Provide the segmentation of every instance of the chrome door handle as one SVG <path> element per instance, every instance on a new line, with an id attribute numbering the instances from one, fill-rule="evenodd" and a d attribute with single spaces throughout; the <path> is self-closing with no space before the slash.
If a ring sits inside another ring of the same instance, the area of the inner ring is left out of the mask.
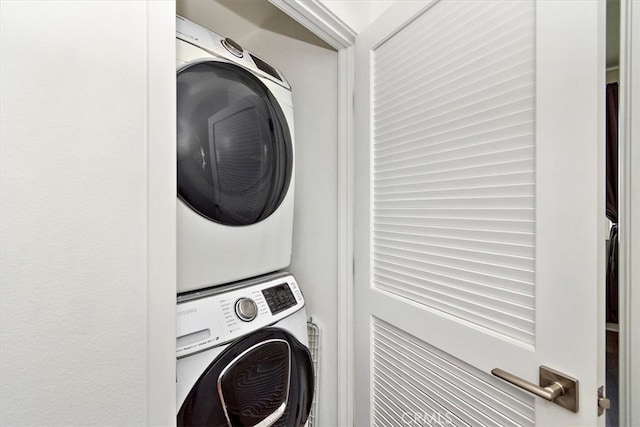
<path id="1" fill-rule="evenodd" d="M 544 366 L 541 366 L 539 372 L 539 386 L 498 368 L 493 369 L 491 373 L 496 376 L 535 395 L 559 405 L 574 412 L 578 413 L 578 380 L 574 378 Z"/>

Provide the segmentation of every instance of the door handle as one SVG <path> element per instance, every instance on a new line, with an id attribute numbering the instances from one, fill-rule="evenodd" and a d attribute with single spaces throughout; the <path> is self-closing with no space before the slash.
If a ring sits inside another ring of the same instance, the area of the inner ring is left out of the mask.
<path id="1" fill-rule="evenodd" d="M 540 366 L 539 373 L 539 386 L 503 370 L 498 368 L 493 369 L 490 373 L 512 384 L 546 400 L 553 402 L 567 409 L 577 413 L 579 408 L 578 403 L 578 380 L 565 374 L 544 366 Z"/>

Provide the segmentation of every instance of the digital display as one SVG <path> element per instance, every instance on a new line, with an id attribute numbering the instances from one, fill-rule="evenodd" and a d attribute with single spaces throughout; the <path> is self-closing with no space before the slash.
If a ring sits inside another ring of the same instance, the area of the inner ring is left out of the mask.
<path id="1" fill-rule="evenodd" d="M 250 54 L 250 55 L 257 67 L 259 69 L 275 78 L 280 81 L 281 81 L 277 71 L 271 66 L 265 62 L 258 58 Z"/>
<path id="2" fill-rule="evenodd" d="M 262 292 L 272 314 L 274 315 L 291 307 L 296 305 L 296 300 L 290 288 L 286 282 L 282 284 L 263 290 Z"/>

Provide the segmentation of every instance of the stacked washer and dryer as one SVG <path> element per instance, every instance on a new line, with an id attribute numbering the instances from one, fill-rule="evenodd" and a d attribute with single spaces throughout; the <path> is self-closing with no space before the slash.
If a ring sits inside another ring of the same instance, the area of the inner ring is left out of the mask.
<path id="1" fill-rule="evenodd" d="M 177 159 L 178 191 L 177 214 L 177 425 L 280 426 L 304 426 L 312 403 L 314 384 L 313 367 L 308 347 L 304 299 L 295 278 L 282 270 L 289 266 L 291 255 L 295 174 L 292 94 L 290 84 L 276 68 L 236 43 L 177 15 Z"/>

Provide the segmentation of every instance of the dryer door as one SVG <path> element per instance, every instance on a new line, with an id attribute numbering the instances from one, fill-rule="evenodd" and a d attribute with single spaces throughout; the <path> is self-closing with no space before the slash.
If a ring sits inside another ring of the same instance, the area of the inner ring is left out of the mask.
<path id="1" fill-rule="evenodd" d="M 215 360 L 209 366 L 191 389 L 178 413 L 177 426 L 284 426 L 302 426 L 306 422 L 313 398 L 314 382 L 312 362 L 308 349 L 289 333 L 277 328 L 268 328 L 254 333 L 230 346 Z"/>
<path id="2" fill-rule="evenodd" d="M 196 212 L 208 219 L 226 225 L 250 225 L 265 219 L 277 209 L 286 195 L 292 175 L 293 151 L 290 133 L 285 117 L 276 99 L 265 85 L 253 74 L 234 64 L 216 61 L 205 61 L 191 64 L 179 70 L 177 77 L 177 153 L 178 197 Z"/>

